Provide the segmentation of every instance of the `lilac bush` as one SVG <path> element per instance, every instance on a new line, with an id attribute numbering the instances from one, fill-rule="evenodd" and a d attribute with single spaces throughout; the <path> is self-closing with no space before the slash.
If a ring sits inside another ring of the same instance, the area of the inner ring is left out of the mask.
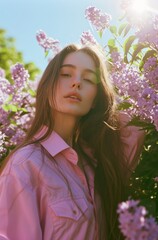
<path id="1" fill-rule="evenodd" d="M 25 133 L 29 126 L 30 126 L 31 120 L 34 114 L 35 91 L 31 87 L 31 82 L 29 79 L 29 75 L 27 71 L 22 64 L 18 63 L 11 67 L 11 74 L 13 83 L 4 78 L 5 76 L 5 71 L 3 71 L 3 76 L 1 73 L 0 80 L 0 137 L 0 158 L 3 159 L 9 152 L 12 149 L 21 142 L 25 135 Z"/>

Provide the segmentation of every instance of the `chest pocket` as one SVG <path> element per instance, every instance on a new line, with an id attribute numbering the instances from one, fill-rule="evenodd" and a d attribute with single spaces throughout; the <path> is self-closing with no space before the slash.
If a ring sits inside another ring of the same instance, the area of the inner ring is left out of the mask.
<path id="1" fill-rule="evenodd" d="M 74 198 L 76 199 L 67 199 L 53 203 L 51 203 L 51 206 L 50 206 L 56 217 L 64 218 L 68 218 L 77 221 L 82 217 L 80 216 L 86 216 L 85 213 L 88 207 L 86 202 L 85 199 L 82 198 L 78 199 Z"/>

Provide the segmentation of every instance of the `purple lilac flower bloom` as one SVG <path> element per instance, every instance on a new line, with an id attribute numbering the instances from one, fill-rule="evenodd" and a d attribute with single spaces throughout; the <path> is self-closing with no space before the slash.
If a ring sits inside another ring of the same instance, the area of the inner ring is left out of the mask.
<path id="1" fill-rule="evenodd" d="M 0 90 L 2 93 L 2 94 L 6 95 L 4 94 L 8 95 L 13 93 L 14 91 L 14 89 L 13 85 L 10 84 L 10 83 L 6 78 L 0 77 Z"/>
<path id="2" fill-rule="evenodd" d="M 8 116 L 8 112 L 4 111 L 4 110 L 0 105 L 0 124 L 4 125 L 3 126 L 3 127 L 9 124 Z"/>
<path id="3" fill-rule="evenodd" d="M 129 101 L 136 101 L 140 95 L 141 91 L 142 89 L 143 91 L 143 85 L 142 78 L 139 73 L 137 68 L 129 66 L 129 65 L 124 63 L 122 57 L 116 52 L 111 55 L 113 64 L 113 68 L 111 72 L 111 77 L 113 81 L 114 84 L 118 90 L 119 95 L 126 97 L 130 97 Z"/>
<path id="4" fill-rule="evenodd" d="M 82 45 L 93 44 L 91 45 L 96 45 L 97 43 L 94 37 L 90 31 L 84 31 L 81 36 L 81 39 L 80 40 Z"/>
<path id="5" fill-rule="evenodd" d="M 145 63 L 143 67 L 144 67 L 144 74 L 146 78 L 150 82 L 150 86 L 153 86 L 155 90 L 158 90 L 158 61 L 156 57 L 149 57 Z"/>
<path id="6" fill-rule="evenodd" d="M 21 143 L 24 138 L 26 134 L 23 130 L 18 127 L 17 126 L 15 134 L 11 136 L 13 137 L 10 138 L 11 145 L 14 145 L 15 146 Z"/>
<path id="7" fill-rule="evenodd" d="M 29 77 L 28 70 L 26 70 L 22 64 L 18 63 L 14 64 L 16 65 L 11 66 L 11 72 L 12 78 L 14 81 L 15 87 L 18 89 L 24 86 L 24 84 L 28 79 Z"/>
<path id="8" fill-rule="evenodd" d="M 111 55 L 113 66 L 111 73 L 111 77 L 119 95 L 123 100 L 126 99 L 126 102 L 130 103 L 132 107 L 127 109 L 127 112 L 132 116 L 139 116 L 141 120 L 150 122 L 154 124 L 157 130 L 158 128 L 158 107 L 157 76 L 157 60 L 154 58 L 148 60 L 144 67 L 144 74 L 140 75 L 139 69 L 136 67 L 128 65 L 123 62 L 123 58 L 121 56 L 118 52 L 113 52 Z"/>
<path id="9" fill-rule="evenodd" d="M 2 146 L 4 142 L 6 135 L 4 133 L 3 134 L 1 130 L 0 132 L 0 146 Z"/>
<path id="10" fill-rule="evenodd" d="M 36 38 L 40 46 L 44 48 L 45 51 L 49 50 L 53 50 L 55 52 L 53 53 L 58 53 L 60 51 L 59 42 L 58 40 L 54 40 L 53 38 L 48 37 L 44 31 L 40 30 L 39 30 L 36 35 Z"/>
<path id="11" fill-rule="evenodd" d="M 25 133 L 23 129 L 22 129 L 18 126 L 16 126 L 11 124 L 4 129 L 5 131 L 6 138 L 10 139 L 7 141 L 5 141 L 5 147 L 7 148 L 11 148 L 9 147 L 15 146 L 20 143 L 21 143 L 21 142 L 24 138 L 25 137 Z"/>
<path id="12" fill-rule="evenodd" d="M 138 206 L 139 202 L 139 201 L 132 200 L 128 200 L 128 201 L 120 203 L 118 207 L 117 213 L 119 214 L 119 227 L 121 231 L 126 238 L 128 240 L 145 240 L 143 239 L 150 240 L 156 240 L 158 235 L 158 226 L 155 221 L 156 220 L 152 217 L 147 218 L 147 212 L 146 208 L 142 206 Z"/>
<path id="13" fill-rule="evenodd" d="M 0 132 L 0 158 L 5 154 L 7 150 L 6 149 L 4 145 L 5 145 L 5 139 L 6 135 L 1 131 Z"/>
<path id="14" fill-rule="evenodd" d="M 24 92 L 19 89 L 14 93 L 16 94 L 13 94 L 12 101 L 12 103 L 19 106 L 20 107 L 21 107 L 25 105 L 25 98 L 27 98 L 28 93 Z"/>
<path id="15" fill-rule="evenodd" d="M 105 28 L 108 28 L 109 27 L 109 23 L 111 19 L 111 16 L 109 14 L 105 13 L 104 13 L 99 9 L 98 9 L 95 7 L 92 6 L 88 7 L 85 11 L 85 15 L 86 19 L 88 19 L 93 26 L 94 24 L 94 28 L 95 27 L 97 31 L 99 31 L 103 32 Z"/>
<path id="16" fill-rule="evenodd" d="M 158 38 L 154 36 L 158 36 L 158 27 L 156 30 L 154 27 L 154 23 L 149 21 L 148 23 L 147 23 L 140 29 L 136 32 L 136 36 L 137 36 L 140 43 L 144 43 L 149 44 L 149 46 L 158 50 Z"/>

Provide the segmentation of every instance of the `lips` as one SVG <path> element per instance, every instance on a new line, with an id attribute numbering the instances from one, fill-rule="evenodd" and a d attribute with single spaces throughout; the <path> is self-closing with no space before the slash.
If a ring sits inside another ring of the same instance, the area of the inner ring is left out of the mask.
<path id="1" fill-rule="evenodd" d="M 73 100 L 81 101 L 81 98 L 80 94 L 79 94 L 76 92 L 72 92 L 65 96 L 65 98 L 66 98 L 75 99 Z"/>

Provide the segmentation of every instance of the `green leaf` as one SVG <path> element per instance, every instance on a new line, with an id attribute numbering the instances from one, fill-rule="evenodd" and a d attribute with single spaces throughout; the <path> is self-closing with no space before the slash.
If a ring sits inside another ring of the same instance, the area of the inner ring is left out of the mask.
<path id="1" fill-rule="evenodd" d="M 121 35 L 123 31 L 128 24 L 126 23 L 122 23 L 124 24 L 121 24 L 118 30 L 118 34 Z"/>
<path id="2" fill-rule="evenodd" d="M 7 104 L 2 106 L 3 108 L 6 112 L 10 111 L 13 112 L 17 112 L 18 109 L 15 105 L 11 104 Z"/>
<path id="3" fill-rule="evenodd" d="M 128 23 L 124 30 L 124 38 L 126 36 L 131 28 L 131 25 L 129 24 Z"/>
<path id="4" fill-rule="evenodd" d="M 23 112 L 23 114 L 29 113 L 27 112 L 29 111 L 25 108 L 18 108 L 18 110 Z"/>
<path id="5" fill-rule="evenodd" d="M 115 47 L 115 39 L 110 39 L 108 42 L 108 46 L 113 47 Z"/>
<path id="6" fill-rule="evenodd" d="M 98 34 L 100 38 L 102 38 L 103 32 L 102 31 L 98 31 Z"/>
<path id="7" fill-rule="evenodd" d="M 36 96 L 36 92 L 34 90 L 30 89 L 29 88 L 28 93 L 33 97 L 35 97 Z"/>
<path id="8" fill-rule="evenodd" d="M 127 55 L 124 56 L 124 61 L 125 63 L 129 63 L 128 60 Z"/>
<path id="9" fill-rule="evenodd" d="M 115 44 L 115 39 L 111 39 L 108 41 L 108 45 L 107 43 L 110 53 L 114 51 L 118 51 L 118 50 Z"/>
<path id="10" fill-rule="evenodd" d="M 134 117 L 128 124 L 128 125 L 132 125 L 136 126 L 141 127 L 144 129 L 153 129 L 153 125 L 154 124 L 143 121 L 140 120 L 139 117 Z"/>
<path id="11" fill-rule="evenodd" d="M 118 107 L 119 110 L 123 110 L 128 109 L 132 106 L 129 102 L 124 101 L 120 103 Z"/>
<path id="12" fill-rule="evenodd" d="M 129 50 L 132 44 L 136 38 L 137 37 L 133 35 L 129 37 L 129 39 L 128 37 L 124 43 L 123 47 L 124 51 L 124 56 L 127 62 L 128 62 L 127 55 L 129 52 Z"/>
<path id="13" fill-rule="evenodd" d="M 116 37 L 117 35 L 117 27 L 115 26 L 110 26 L 109 28 L 110 32 L 114 34 Z"/>
<path id="14" fill-rule="evenodd" d="M 47 49 L 45 52 L 45 57 L 47 57 L 49 53 L 49 51 Z"/>
<path id="15" fill-rule="evenodd" d="M 148 47 L 148 45 L 142 43 L 138 43 L 140 44 L 137 44 L 134 51 L 132 55 L 131 63 L 133 63 L 133 61 L 135 61 L 138 54 L 141 53 L 141 52 L 143 49 Z"/>

